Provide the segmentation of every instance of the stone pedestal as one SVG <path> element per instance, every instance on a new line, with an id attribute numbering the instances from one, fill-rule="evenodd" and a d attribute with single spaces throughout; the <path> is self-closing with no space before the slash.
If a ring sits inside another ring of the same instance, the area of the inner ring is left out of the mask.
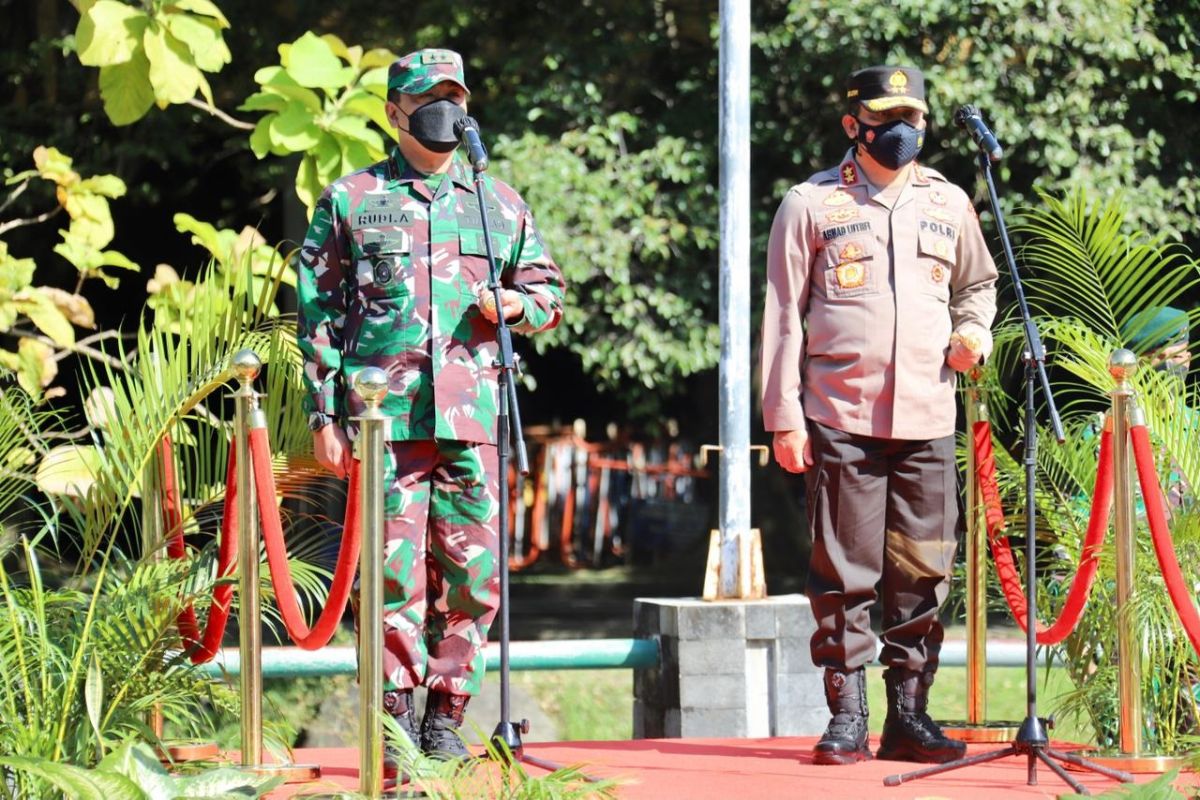
<path id="1" fill-rule="evenodd" d="M 634 671 L 634 738 L 693 737 L 750 737 L 820 735 L 829 718 L 823 694 L 822 671 L 812 665 L 808 645 L 815 626 L 807 598 L 799 594 L 750 601 L 707 601 L 691 598 L 638 598 L 634 605 L 635 637 L 659 639 L 662 657 L 659 667 Z"/>

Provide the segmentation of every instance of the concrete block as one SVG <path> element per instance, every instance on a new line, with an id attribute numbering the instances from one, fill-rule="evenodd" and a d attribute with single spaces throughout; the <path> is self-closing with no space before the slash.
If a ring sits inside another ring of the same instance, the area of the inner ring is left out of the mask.
<path id="1" fill-rule="evenodd" d="M 704 676 L 688 676 L 680 682 L 680 707 L 686 711 L 697 709 L 742 709 L 746 702 L 746 678 L 742 675 L 708 675 Z"/>
<path id="2" fill-rule="evenodd" d="M 746 604 L 739 602 L 710 602 L 698 601 L 690 603 L 681 603 L 678 609 L 678 636 L 681 641 L 739 638 L 745 637 L 745 622 Z"/>
<path id="3" fill-rule="evenodd" d="M 678 738 L 682 736 L 682 731 L 681 712 L 679 708 L 666 709 L 664 717 L 664 737 L 674 738 Z"/>
<path id="4" fill-rule="evenodd" d="M 745 736 L 745 714 L 743 709 L 682 709 L 680 719 L 680 736 L 685 738 L 694 737 L 700 738 L 716 736 L 734 738 Z"/>
<path id="5" fill-rule="evenodd" d="M 776 676 L 776 710 L 774 736 L 796 736 L 821 735 L 831 717 L 824 699 L 823 681 L 820 673 L 815 671 L 809 674 L 781 674 Z"/>
<path id="6" fill-rule="evenodd" d="M 681 676 L 698 675 L 720 675 L 739 674 L 744 670 L 745 658 L 745 639 L 711 639 L 695 641 L 680 640 L 678 644 L 678 656 L 679 672 Z"/>
<path id="7" fill-rule="evenodd" d="M 776 607 L 776 636 L 781 637 L 803 638 L 810 637 L 816 628 L 808 599 L 800 595 L 791 595 L 775 599 Z"/>
<path id="8" fill-rule="evenodd" d="M 659 607 L 660 621 L 659 622 L 661 635 L 673 637 L 678 637 L 678 606 L 670 604 L 659 603 Z"/>
<path id="9" fill-rule="evenodd" d="M 651 638 L 657 636 L 660 632 L 660 607 L 656 604 L 635 599 L 633 609 L 633 628 L 635 638 Z"/>
<path id="10" fill-rule="evenodd" d="M 816 671 L 819 675 L 823 671 L 814 666 L 811 655 L 810 640 L 806 638 L 802 639 L 781 637 L 775 640 L 773 657 L 776 672 L 780 674 L 798 674 Z"/>
<path id="11" fill-rule="evenodd" d="M 747 639 L 773 639 L 777 636 L 776 627 L 776 604 L 771 602 L 752 602 L 745 605 L 745 634 Z"/>

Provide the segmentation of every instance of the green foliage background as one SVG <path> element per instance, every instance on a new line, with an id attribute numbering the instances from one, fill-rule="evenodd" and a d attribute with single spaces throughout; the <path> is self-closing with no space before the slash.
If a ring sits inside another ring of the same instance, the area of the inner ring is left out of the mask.
<path id="1" fill-rule="evenodd" d="M 566 4 L 534 0 L 456 7 L 443 4 L 391 5 L 351 0 L 334 5 L 310 0 L 220 4 L 220 20 L 193 3 L 187 15 L 209 21 L 212 52 L 192 52 L 199 101 L 209 86 L 216 106 L 253 125 L 252 112 L 235 110 L 259 88 L 255 72 L 279 63 L 278 47 L 308 32 L 337 34 L 346 44 L 401 53 L 427 45 L 450 46 L 466 54 L 473 113 L 481 119 L 502 174 L 530 199 L 572 286 L 571 313 L 561 330 L 540 342 L 556 372 L 616 395 L 621 416 L 651 417 L 716 363 L 716 275 L 717 4 L 692 0 L 610 0 Z M 841 81 L 853 68 L 880 61 L 914 62 L 927 70 L 934 124 L 923 160 L 969 188 L 977 185 L 969 144 L 948 122 L 957 103 L 980 104 L 1008 152 L 1000 173 L 1007 203 L 1015 206 L 1043 191 L 1079 184 L 1101 194 L 1126 191 L 1136 224 L 1195 247 L 1200 196 L 1197 95 L 1200 88 L 1200 1 L 1066 0 L 1050 3 L 1021 0 L 968 4 L 939 0 L 895 2 L 770 0 L 754 3 L 753 104 L 755 273 L 773 212 L 784 187 L 839 158 L 846 144 L 837 126 Z M 291 189 L 299 163 L 287 158 L 254 159 L 245 135 L 163 89 L 173 104 L 119 130 L 106 119 L 98 71 L 79 65 L 75 8 L 62 0 L 0 1 L 12 24 L 4 30 L 0 164 L 15 173 L 28 168 L 32 148 L 45 143 L 73 156 L 82 174 L 116 173 L 130 188 L 117 209 L 116 250 L 147 266 L 166 261 L 185 270 L 202 259 L 167 222 L 181 211 L 234 230 L 257 224 L 270 243 L 303 235 L 303 213 Z M 71 267 L 49 253 L 42 236 L 12 236 L 13 255 L 37 258 L 40 285 L 69 285 Z M 115 307 L 133 303 L 139 282 L 129 281 Z M 184 12 L 156 1 L 143 5 L 163 17 Z M 590 391 L 574 402 L 596 402 Z"/>

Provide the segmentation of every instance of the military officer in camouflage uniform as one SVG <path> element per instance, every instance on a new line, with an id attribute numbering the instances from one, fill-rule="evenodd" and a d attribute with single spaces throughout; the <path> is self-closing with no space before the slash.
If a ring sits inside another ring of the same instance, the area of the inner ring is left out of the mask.
<path id="1" fill-rule="evenodd" d="M 962 755 L 962 745 L 947 739 L 924 711 L 943 636 L 937 613 L 947 593 L 956 545 L 955 373 L 969 369 L 990 351 L 997 273 L 968 196 L 938 173 L 914 162 L 926 135 L 924 77 L 916 68 L 881 66 L 858 71 L 849 78 L 842 128 L 854 144 L 838 166 L 816 174 L 788 191 L 775 217 L 769 240 L 762 357 L 764 423 L 774 434 L 774 453 L 784 469 L 805 473 L 813 543 L 807 590 L 818 627 L 810 645 L 814 663 L 825 668 L 825 693 L 833 719 L 813 752 L 815 763 L 838 764 L 869 758 L 864 665 L 876 658 L 876 640 L 870 625 L 870 609 L 882 593 L 882 660 L 889 701 L 878 757 L 940 763 Z"/>
<path id="2" fill-rule="evenodd" d="M 459 53 L 429 48 L 402 57 L 389 68 L 387 114 L 400 139 L 388 159 L 337 180 L 320 195 L 302 250 L 299 280 L 299 343 L 304 355 L 316 459 L 340 476 L 349 471 L 351 418 L 365 410 L 356 394 L 346 390 L 357 371 L 374 365 L 389 375 L 389 392 L 381 410 L 392 419 L 387 434 L 385 516 L 385 707 L 424 751 L 454 757 L 467 755 L 457 732 L 469 697 L 479 691 L 484 669 L 484 643 L 498 606 L 497 313 L 490 290 L 481 214 L 486 213 L 503 286 L 501 311 L 515 332 L 530 334 L 555 327 L 563 311 L 563 281 L 523 200 L 510 186 L 486 176 L 484 196 L 477 196 L 469 167 L 457 153 L 454 124 L 465 112 L 468 93 Z M 418 731 L 413 710 L 413 688 L 428 686 L 426 712 Z"/>

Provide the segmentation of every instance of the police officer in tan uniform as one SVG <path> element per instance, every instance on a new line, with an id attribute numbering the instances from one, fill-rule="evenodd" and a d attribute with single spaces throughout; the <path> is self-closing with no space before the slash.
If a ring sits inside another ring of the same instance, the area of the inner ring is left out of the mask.
<path id="1" fill-rule="evenodd" d="M 938 173 L 915 162 L 924 140 L 927 109 L 922 72 L 910 67 L 878 66 L 857 71 L 849 78 L 842 128 L 854 144 L 837 167 L 818 173 L 788 191 L 773 222 L 768 249 L 768 281 L 762 335 L 763 416 L 778 461 L 788 471 L 805 473 L 813 545 L 807 590 L 818 627 L 810 646 L 815 665 L 825 668 L 825 693 L 833 719 L 814 750 L 815 763 L 842 764 L 869 758 L 864 666 L 877 654 L 869 610 L 882 594 L 882 659 L 888 694 L 887 714 L 878 757 L 938 763 L 961 756 L 964 746 L 947 739 L 925 711 L 943 634 L 937 613 L 946 595 L 956 546 L 955 375 L 971 368 L 990 352 L 997 273 L 968 196 Z"/>

